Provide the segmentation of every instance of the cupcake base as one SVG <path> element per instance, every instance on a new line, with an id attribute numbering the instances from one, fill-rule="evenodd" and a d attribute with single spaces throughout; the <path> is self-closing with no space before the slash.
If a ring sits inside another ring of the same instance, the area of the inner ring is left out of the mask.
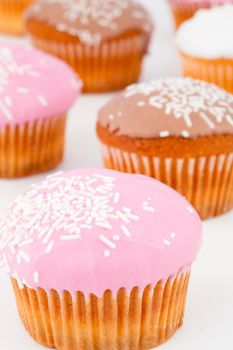
<path id="1" fill-rule="evenodd" d="M 31 0 L 0 0 L 0 32 L 3 32 L 11 34 L 23 34 L 25 31 L 23 20 L 23 14 L 28 5 L 33 1 Z"/>
<path id="2" fill-rule="evenodd" d="M 0 178 L 13 178 L 31 175 L 37 173 L 49 170 L 57 166 L 63 158 L 64 140 L 65 127 L 66 121 L 66 115 L 55 117 L 19 125 L 13 125 L 2 127 L 0 129 Z"/>
<path id="3" fill-rule="evenodd" d="M 60 32 L 54 28 L 45 24 L 40 23 L 34 20 L 29 20 L 26 24 L 27 30 L 32 42 L 33 46 L 58 57 L 65 61 L 77 72 L 84 84 L 83 92 L 102 92 L 118 90 L 122 89 L 127 86 L 138 81 L 141 71 L 142 60 L 147 50 L 149 40 L 149 36 L 134 30 L 130 32 L 110 40 L 110 39 L 98 45 L 91 46 L 80 42 L 77 38 L 66 33 Z"/>
<path id="4" fill-rule="evenodd" d="M 185 304 L 190 272 L 190 268 L 186 268 L 175 277 L 168 279 L 164 284 L 160 281 L 154 288 L 147 286 L 140 295 L 139 289 L 134 287 L 128 295 L 124 287 L 120 289 L 115 297 L 110 290 L 106 290 L 102 298 L 97 298 L 94 294 L 87 297 L 81 292 L 76 293 L 73 299 L 70 293 L 65 292 L 61 295 L 55 291 L 47 293 L 42 289 L 34 290 L 24 286 L 21 290 L 16 280 L 12 279 L 13 286 L 20 316 L 24 325 L 34 340 L 48 347 L 53 347 L 61 350 L 92 349 L 110 350 L 147 349 L 157 346 L 169 339 L 183 323 Z"/>
<path id="5" fill-rule="evenodd" d="M 191 57 L 182 53 L 181 54 L 182 63 L 183 69 L 183 75 L 186 77 L 190 77 L 195 79 L 204 80 L 211 83 L 215 84 L 229 92 L 233 94 L 233 60 L 229 59 L 217 59 L 213 60 L 203 59 Z"/>
<path id="6" fill-rule="evenodd" d="M 131 152 L 123 151 L 117 148 L 102 145 L 102 154 L 105 167 L 124 172 L 141 174 L 153 177 L 170 186 L 186 197 L 189 202 L 195 207 L 202 219 L 220 215 L 228 211 L 233 208 L 233 151 L 225 154 L 184 158 L 171 158 L 141 155 Z"/>

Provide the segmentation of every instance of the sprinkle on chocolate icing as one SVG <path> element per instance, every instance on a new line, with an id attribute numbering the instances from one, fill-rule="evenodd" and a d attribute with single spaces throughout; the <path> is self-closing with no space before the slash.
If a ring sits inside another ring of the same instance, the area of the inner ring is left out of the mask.
<path id="1" fill-rule="evenodd" d="M 123 29 L 133 29 L 138 28 L 149 34 L 153 28 L 148 14 L 144 8 L 134 0 L 63 0 L 39 0 L 29 8 L 26 14 L 26 19 L 33 19 L 33 18 L 44 21 L 55 26 L 58 31 L 65 32 L 73 36 L 77 36 L 84 43 L 88 45 L 98 45 L 106 37 L 117 34 Z"/>
<path id="2" fill-rule="evenodd" d="M 233 96 L 215 86 L 202 81 L 194 80 L 187 78 L 173 78 L 156 80 L 147 83 L 142 83 L 129 86 L 126 90 L 115 97 L 105 106 L 101 110 L 99 114 L 99 122 L 102 127 L 107 127 L 109 131 L 121 135 L 146 138 L 180 136 L 185 138 L 201 136 L 213 134 L 233 134 Z M 119 112 L 122 117 L 118 118 Z"/>

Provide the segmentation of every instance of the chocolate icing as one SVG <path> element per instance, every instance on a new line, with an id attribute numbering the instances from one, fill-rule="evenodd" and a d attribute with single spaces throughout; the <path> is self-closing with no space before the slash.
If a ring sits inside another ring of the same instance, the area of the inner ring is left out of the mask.
<path id="1" fill-rule="evenodd" d="M 26 21 L 34 20 L 44 22 L 55 27 L 59 31 L 78 37 L 80 41 L 90 46 L 99 44 L 106 39 L 114 37 L 130 30 L 139 30 L 145 33 L 149 38 L 153 27 L 153 26 L 149 15 L 142 5 L 132 0 L 47 0 L 38 0 L 28 8 L 25 15 Z"/>
<path id="2" fill-rule="evenodd" d="M 233 95 L 230 94 L 209 83 L 188 78 L 171 78 L 152 81 L 148 83 L 143 83 L 130 86 L 112 99 L 100 110 L 98 117 L 98 121 L 102 127 L 108 128 L 110 132 L 120 135 L 139 138 L 174 137 L 183 137 L 187 138 L 192 137 L 205 136 L 215 134 L 233 134 Z"/>

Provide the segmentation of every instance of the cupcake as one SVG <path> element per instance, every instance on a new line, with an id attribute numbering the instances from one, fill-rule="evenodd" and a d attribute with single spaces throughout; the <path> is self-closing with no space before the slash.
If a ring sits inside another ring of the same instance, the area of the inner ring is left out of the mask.
<path id="1" fill-rule="evenodd" d="M 217 85 L 225 89 L 229 92 L 233 93 L 233 5 L 225 5 L 225 6 L 213 8 L 211 9 L 198 11 L 195 16 L 180 27 L 177 33 L 176 42 L 181 56 L 184 76 L 188 76 L 194 78 L 208 81 Z"/>
<path id="2" fill-rule="evenodd" d="M 30 7 L 26 13 L 26 28 L 34 46 L 51 53 L 65 60 L 77 71 L 84 83 L 84 91 L 91 92 L 100 92 L 120 89 L 138 80 L 140 74 L 143 57 L 147 52 L 152 30 L 152 24 L 149 15 L 142 5 L 132 0 L 95 0 L 91 1 L 87 0 L 39 0 Z"/>
<path id="3" fill-rule="evenodd" d="M 0 32 L 3 32 L 11 34 L 23 34 L 24 32 L 24 28 L 23 13 L 28 6 L 32 3 L 32 0 L 0 0 Z"/>
<path id="4" fill-rule="evenodd" d="M 29 175 L 51 169 L 58 165 L 63 156 L 65 124 L 67 111 L 74 102 L 78 95 L 81 85 L 74 72 L 65 64 L 61 61 L 39 51 L 25 47 L 11 44 L 0 43 L 0 178 L 11 178 Z"/>
<path id="5" fill-rule="evenodd" d="M 173 14 L 174 16 L 176 27 L 178 27 L 185 21 L 189 19 L 200 9 L 210 8 L 213 7 L 223 5 L 228 3 L 232 4 L 233 0 L 168 0 Z"/>
<path id="6" fill-rule="evenodd" d="M 1 265 L 11 277 L 20 317 L 27 330 L 36 341 L 46 346 L 61 349 L 145 349 L 151 348 L 165 342 L 183 323 L 185 304 L 191 266 L 196 257 L 202 241 L 201 225 L 198 215 L 185 199 L 169 187 L 148 177 L 125 174 L 107 170 L 89 168 L 54 174 L 15 200 L 0 220 L 0 247 Z"/>
<path id="7" fill-rule="evenodd" d="M 208 83 L 188 78 L 173 78 L 132 85 L 109 101 L 99 112 L 97 126 L 97 133 L 101 143 L 104 164 L 108 168 L 130 173 L 138 173 L 151 176 L 171 186 L 187 198 L 197 210 L 203 219 L 221 214 L 233 208 L 233 96 L 218 88 Z"/>

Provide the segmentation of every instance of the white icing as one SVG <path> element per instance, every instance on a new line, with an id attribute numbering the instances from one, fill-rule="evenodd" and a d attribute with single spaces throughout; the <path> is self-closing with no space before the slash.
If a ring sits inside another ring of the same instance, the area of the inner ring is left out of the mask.
<path id="1" fill-rule="evenodd" d="M 194 16 L 194 17 L 182 24 L 177 33 L 176 40 L 177 45 L 180 51 L 190 56 L 208 59 L 224 58 L 233 59 L 233 5 L 229 4 L 225 4 L 227 5 L 212 8 L 199 10 Z"/>

